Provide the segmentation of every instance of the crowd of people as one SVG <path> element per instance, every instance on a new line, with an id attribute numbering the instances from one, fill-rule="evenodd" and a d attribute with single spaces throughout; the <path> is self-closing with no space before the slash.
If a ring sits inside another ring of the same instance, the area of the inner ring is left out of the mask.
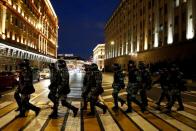
<path id="1" fill-rule="evenodd" d="M 114 106 L 111 110 L 118 111 L 119 108 L 118 101 L 120 102 L 122 107 L 126 102 L 128 107 L 126 113 L 132 112 L 132 101 L 140 107 L 142 112 L 147 111 L 148 104 L 148 100 L 147 91 L 151 89 L 153 84 L 160 83 L 161 89 L 162 91 L 159 100 L 156 102 L 158 110 L 161 103 L 166 96 L 167 100 L 167 104 L 166 108 L 163 112 L 170 113 L 171 109 L 177 99 L 179 106 L 178 111 L 185 110 L 182 102 L 181 91 L 186 90 L 183 79 L 183 73 L 179 69 L 177 65 L 173 64 L 168 65 L 160 68 L 157 74 L 159 76 L 157 80 L 152 80 L 152 74 L 148 66 L 141 62 L 136 66 L 135 62 L 130 60 L 128 63 L 128 83 L 127 88 L 124 81 L 125 77 L 122 71 L 121 67 L 118 63 L 113 64 L 113 69 L 114 73 L 113 78 L 113 82 L 112 86 L 113 90 L 112 94 L 114 102 Z M 58 113 L 59 101 L 61 101 L 62 106 L 65 106 L 73 111 L 73 116 L 75 117 L 79 109 L 70 104 L 67 100 L 67 96 L 70 92 L 69 79 L 69 74 L 65 60 L 58 60 L 57 63 L 51 63 L 49 66 L 51 75 L 50 76 L 50 81 L 48 98 L 53 102 L 52 113 L 48 116 L 53 119 L 58 118 Z M 104 91 L 102 84 L 102 72 L 99 70 L 97 65 L 93 63 L 94 64 L 89 65 L 85 65 L 85 73 L 83 81 L 82 94 L 83 103 L 82 110 L 87 110 L 88 101 L 90 104 L 90 111 L 87 115 L 91 116 L 95 116 L 95 106 L 96 106 L 102 109 L 105 114 L 108 108 L 104 104 L 99 101 L 99 97 Z M 26 117 L 25 113 L 30 109 L 34 111 L 37 116 L 40 112 L 40 108 L 35 106 L 29 102 L 31 94 L 35 92 L 33 84 L 32 71 L 28 60 L 25 59 L 19 64 L 20 68 L 19 81 L 19 85 L 16 90 L 14 96 L 18 105 L 18 109 L 15 110 L 20 112 L 18 116 L 21 117 Z M 126 88 L 127 95 L 127 99 L 125 100 L 118 95 L 120 91 Z M 139 94 L 140 98 L 139 100 L 137 96 Z"/>
<path id="2" fill-rule="evenodd" d="M 184 110 L 184 107 L 182 102 L 181 91 L 185 91 L 186 90 L 185 83 L 183 79 L 183 74 L 179 69 L 177 65 L 173 63 L 160 67 L 156 73 L 158 77 L 158 79 L 154 80 L 152 78 L 152 74 L 153 74 L 150 70 L 149 66 L 144 64 L 143 62 L 139 62 L 138 67 L 136 66 L 135 62 L 130 60 L 128 63 L 128 84 L 126 89 L 127 95 L 127 100 L 125 101 L 117 95 L 120 91 L 120 90 L 125 88 L 124 80 L 124 76 L 121 69 L 119 64 L 115 64 L 113 65 L 114 73 L 114 81 L 112 86 L 113 88 L 113 93 L 112 93 L 114 101 L 115 106 L 112 108 L 115 110 L 119 109 L 118 104 L 118 100 L 121 104 L 122 107 L 125 102 L 127 102 L 128 107 L 126 111 L 128 113 L 132 112 L 132 108 L 131 103 L 133 102 L 136 104 L 140 107 L 142 112 L 144 112 L 147 110 L 148 102 L 147 91 L 151 89 L 155 83 L 160 83 L 161 88 L 161 92 L 160 97 L 156 103 L 157 105 L 157 109 L 160 109 L 160 104 L 166 96 L 167 100 L 166 108 L 162 111 L 166 113 L 170 113 L 171 109 L 175 102 L 177 100 L 179 104 L 179 108 L 176 110 L 180 111 Z M 137 96 L 139 94 L 140 98 L 139 100 Z"/>

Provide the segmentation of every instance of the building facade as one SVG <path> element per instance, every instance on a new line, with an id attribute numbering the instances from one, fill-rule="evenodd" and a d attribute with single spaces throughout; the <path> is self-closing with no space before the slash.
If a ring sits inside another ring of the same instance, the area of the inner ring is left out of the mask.
<path id="1" fill-rule="evenodd" d="M 103 70 L 104 68 L 105 53 L 105 44 L 98 44 L 93 50 L 93 63 L 96 63 L 98 66 L 99 70 Z"/>
<path id="2" fill-rule="evenodd" d="M 196 29 L 196 0 L 133 0 L 121 0 L 120 4 L 111 17 L 105 26 L 106 56 L 105 64 L 106 68 L 110 68 L 112 64 L 116 62 L 121 64 L 125 69 L 127 64 L 128 60 L 143 61 L 147 63 L 154 63 L 165 60 L 184 59 L 191 56 L 196 56 L 196 51 L 195 53 L 196 45 L 195 39 Z"/>
<path id="3" fill-rule="evenodd" d="M 17 68 L 17 64 L 20 60 L 25 58 L 30 59 L 32 64 L 36 66 L 42 65 L 44 63 L 52 62 L 56 61 L 58 44 L 58 19 L 56 14 L 49 0 L 0 0 L 0 61 L 0 70 L 11 70 Z"/>
<path id="4" fill-rule="evenodd" d="M 70 70 L 82 70 L 84 65 L 88 63 L 84 61 L 85 60 L 80 57 L 76 56 L 73 55 L 75 54 L 58 54 L 58 59 L 62 59 L 65 60 L 66 64 L 67 64 L 67 68 Z"/>

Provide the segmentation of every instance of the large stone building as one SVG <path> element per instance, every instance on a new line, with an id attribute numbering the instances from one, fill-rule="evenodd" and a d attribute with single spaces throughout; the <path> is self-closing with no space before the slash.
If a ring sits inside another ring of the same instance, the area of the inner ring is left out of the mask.
<path id="1" fill-rule="evenodd" d="M 105 53 L 105 44 L 98 44 L 93 50 L 93 63 L 96 63 L 98 66 L 99 70 L 103 70 L 104 68 Z"/>
<path id="2" fill-rule="evenodd" d="M 126 70 L 127 61 L 131 59 L 137 61 L 144 61 L 147 63 L 157 63 L 155 62 L 170 60 L 170 61 L 178 59 L 179 60 L 189 59 L 191 57 L 196 59 L 196 40 L 195 42 L 196 34 L 196 0 L 121 0 L 119 5 L 111 17 L 108 21 L 105 27 L 106 55 L 105 65 L 107 69 L 110 69 L 111 65 L 116 62 L 121 64 Z"/>
<path id="3" fill-rule="evenodd" d="M 5 70 L 14 70 L 17 68 L 17 64 L 22 58 L 30 59 L 32 65 L 37 66 L 43 65 L 44 63 L 53 62 L 55 61 L 57 56 L 58 40 L 58 19 L 56 14 L 49 0 L 0 0 L 0 71 Z"/>

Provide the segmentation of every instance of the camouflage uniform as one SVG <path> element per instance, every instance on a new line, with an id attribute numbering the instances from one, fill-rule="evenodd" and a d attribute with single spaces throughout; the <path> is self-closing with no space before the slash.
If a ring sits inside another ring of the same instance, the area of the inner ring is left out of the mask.
<path id="1" fill-rule="evenodd" d="M 103 109 L 103 113 L 105 113 L 107 108 L 105 105 L 101 104 L 98 100 L 98 96 L 103 93 L 102 82 L 102 74 L 98 69 L 98 68 L 96 64 L 92 64 L 91 67 L 91 73 L 89 81 L 89 87 L 90 91 L 88 97 L 89 95 L 90 100 L 90 104 L 91 112 L 87 114 L 90 115 L 95 115 L 95 106 L 97 106 Z"/>
<path id="2" fill-rule="evenodd" d="M 59 60 L 58 63 L 59 69 L 58 71 L 59 75 L 58 92 L 57 90 L 58 94 L 58 97 L 61 101 L 62 105 L 66 107 L 71 109 L 73 111 L 74 117 L 77 115 L 78 110 L 79 109 L 73 106 L 69 103 L 67 101 L 67 96 L 70 92 L 69 81 L 69 74 L 68 70 L 66 66 L 66 64 L 64 60 Z"/>
<path id="3" fill-rule="evenodd" d="M 170 100 L 169 91 L 169 87 L 168 82 L 169 84 L 168 77 L 168 70 L 165 68 L 161 70 L 160 70 L 159 74 L 160 72 L 160 77 L 158 81 L 160 82 L 161 90 L 162 90 L 161 95 L 159 99 L 156 103 L 159 107 L 161 102 L 164 98 L 165 96 L 167 99 L 168 104 Z"/>
<path id="4" fill-rule="evenodd" d="M 52 63 L 49 65 L 50 71 L 50 83 L 49 87 L 50 93 L 49 91 L 48 97 L 53 103 L 53 111 L 50 116 L 52 118 L 57 117 L 58 103 L 58 98 L 57 94 L 58 82 L 59 75 L 54 63 Z"/>
<path id="5" fill-rule="evenodd" d="M 179 71 L 177 71 L 175 65 L 172 65 L 169 77 L 169 81 L 170 95 L 170 99 L 169 103 L 167 107 L 167 111 L 165 112 L 169 113 L 176 100 L 178 101 L 179 107 L 177 110 L 179 111 L 184 110 L 184 107 L 182 102 L 181 91 L 181 87 L 184 86 L 180 84 L 182 84 L 182 81 L 183 73 Z"/>
<path id="6" fill-rule="evenodd" d="M 144 111 L 144 107 L 143 107 L 141 102 L 140 101 L 136 99 L 136 96 L 138 92 L 139 88 L 141 85 L 140 86 L 141 80 L 141 76 L 139 71 L 135 66 L 133 61 L 129 61 L 128 68 L 129 73 L 128 74 L 128 85 L 126 90 L 127 92 L 127 101 L 128 109 L 126 110 L 127 114 L 128 112 L 132 112 L 132 107 L 131 105 L 132 101 L 141 107 L 142 111 Z"/>
<path id="7" fill-rule="evenodd" d="M 20 89 L 21 97 L 21 104 L 19 117 L 24 117 L 25 115 L 26 109 L 30 109 L 34 111 L 35 111 L 35 112 L 37 116 L 40 111 L 40 108 L 39 108 L 35 106 L 30 103 L 29 104 L 30 96 L 31 94 L 35 92 L 35 90 L 33 86 L 33 76 L 32 71 L 29 65 L 29 61 L 28 60 L 24 60 L 22 64 L 23 65 L 22 68 L 19 78 Z"/>
<path id="8" fill-rule="evenodd" d="M 122 72 L 121 68 L 119 64 L 114 64 L 113 66 L 114 70 L 114 74 L 113 78 L 114 80 L 112 85 L 113 91 L 112 95 L 114 100 L 114 106 L 115 107 L 111 108 L 115 110 L 118 109 L 118 101 L 122 102 L 121 103 L 121 105 L 122 107 L 125 102 L 123 99 L 118 96 L 119 93 L 122 88 L 123 90 L 125 86 L 124 81 L 124 74 Z"/>
<path id="9" fill-rule="evenodd" d="M 86 72 L 83 80 L 83 84 L 82 93 L 83 103 L 84 103 L 82 108 L 80 109 L 85 110 L 87 110 L 87 104 L 88 100 L 86 99 L 89 97 L 87 97 L 89 93 L 90 89 L 89 88 L 89 82 L 91 74 L 90 67 L 90 65 L 85 65 L 85 70 Z"/>
<path id="10" fill-rule="evenodd" d="M 21 94 L 20 85 L 21 85 L 18 81 L 18 85 L 14 93 L 14 97 L 18 106 L 18 108 L 14 111 L 19 111 L 22 104 L 21 95 Z M 23 76 L 21 74 L 21 72 L 19 72 L 19 77 Z M 18 78 L 20 79 L 22 78 Z"/>
<path id="11" fill-rule="evenodd" d="M 140 71 L 141 79 L 140 92 L 139 90 L 140 94 L 141 100 L 144 107 L 147 107 L 148 106 L 147 93 L 146 93 L 149 88 L 150 90 L 152 81 L 151 77 L 150 72 L 146 66 L 145 67 L 144 63 L 140 63 L 139 68 L 140 66 Z"/>

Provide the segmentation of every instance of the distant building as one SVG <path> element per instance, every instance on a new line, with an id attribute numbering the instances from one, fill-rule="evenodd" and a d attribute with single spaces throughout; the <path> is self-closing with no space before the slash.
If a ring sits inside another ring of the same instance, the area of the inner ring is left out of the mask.
<path id="1" fill-rule="evenodd" d="M 5 70 L 9 70 L 9 71 L 17 69 L 17 64 L 20 60 L 25 58 L 30 60 L 32 65 L 39 66 L 43 65 L 45 63 L 56 62 L 58 43 L 58 18 L 49 0 L 0 0 L 0 71 Z"/>
<path id="2" fill-rule="evenodd" d="M 58 54 L 58 57 L 56 58 L 65 60 L 67 65 L 68 69 L 82 69 L 84 64 L 86 64 L 86 62 L 81 57 L 75 56 L 73 55 L 75 54 Z"/>
<path id="3" fill-rule="evenodd" d="M 110 18 L 105 26 L 105 40 L 106 44 L 105 47 L 106 53 L 105 68 L 110 69 L 112 64 L 118 62 L 125 69 L 127 68 L 127 64 L 128 60 L 143 61 L 146 63 L 156 63 L 162 61 L 171 61 L 175 60 L 184 61 L 187 59 L 194 59 L 195 61 L 196 55 L 196 0 L 121 0 L 119 5 Z"/>
<path id="4" fill-rule="evenodd" d="M 98 44 L 93 50 L 93 63 L 96 63 L 98 66 L 99 70 L 100 70 L 104 69 L 104 65 L 105 53 L 105 44 Z"/>

